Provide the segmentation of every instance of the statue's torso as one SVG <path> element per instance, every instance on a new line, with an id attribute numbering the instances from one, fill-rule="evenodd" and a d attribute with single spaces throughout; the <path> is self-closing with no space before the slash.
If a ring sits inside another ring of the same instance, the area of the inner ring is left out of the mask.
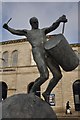
<path id="1" fill-rule="evenodd" d="M 33 29 L 35 30 L 31 29 L 33 30 L 28 30 L 27 33 L 27 38 L 30 43 L 32 46 L 32 47 L 36 47 L 43 46 L 46 41 L 46 36 L 43 29 Z"/>

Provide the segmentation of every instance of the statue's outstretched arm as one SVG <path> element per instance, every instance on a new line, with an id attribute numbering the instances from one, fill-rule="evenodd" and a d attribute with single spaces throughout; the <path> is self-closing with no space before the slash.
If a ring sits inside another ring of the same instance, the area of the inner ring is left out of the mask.
<path id="1" fill-rule="evenodd" d="M 45 30 L 45 34 L 49 34 L 47 33 L 51 32 L 57 28 L 61 22 L 62 22 L 66 23 L 67 21 L 66 16 L 64 15 L 62 16 L 55 22 L 49 27 L 48 26 Z"/>
<path id="2" fill-rule="evenodd" d="M 21 36 L 25 36 L 26 33 L 27 35 L 27 30 L 16 30 L 10 27 L 5 23 L 3 26 L 3 28 L 7 30 L 12 33 L 12 34 Z"/>

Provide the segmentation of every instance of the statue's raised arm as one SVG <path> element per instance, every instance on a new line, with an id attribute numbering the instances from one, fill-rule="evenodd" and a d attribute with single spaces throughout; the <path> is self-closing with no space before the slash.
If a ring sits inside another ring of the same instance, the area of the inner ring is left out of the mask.
<path id="1" fill-rule="evenodd" d="M 7 30 L 12 33 L 12 34 L 21 36 L 25 36 L 26 33 L 27 35 L 27 30 L 23 29 L 25 30 L 16 30 L 10 27 L 9 26 L 8 24 L 10 20 L 6 23 L 4 23 L 3 28 Z"/>
<path id="2" fill-rule="evenodd" d="M 67 21 L 66 16 L 65 15 L 61 15 L 63 16 L 59 17 L 58 21 L 57 19 L 56 22 L 54 22 L 51 26 L 46 28 L 45 30 L 45 34 L 49 34 L 47 33 L 51 32 L 57 28 L 61 22 L 66 23 Z"/>

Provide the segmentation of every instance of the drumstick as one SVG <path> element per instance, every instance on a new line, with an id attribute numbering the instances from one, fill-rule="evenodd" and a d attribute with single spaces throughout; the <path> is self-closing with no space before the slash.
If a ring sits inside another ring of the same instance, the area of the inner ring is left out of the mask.
<path id="1" fill-rule="evenodd" d="M 65 23 L 63 23 L 62 34 L 64 34 Z"/>
<path id="2" fill-rule="evenodd" d="M 10 18 L 7 22 L 6 24 L 8 24 L 11 20 L 13 18 Z"/>

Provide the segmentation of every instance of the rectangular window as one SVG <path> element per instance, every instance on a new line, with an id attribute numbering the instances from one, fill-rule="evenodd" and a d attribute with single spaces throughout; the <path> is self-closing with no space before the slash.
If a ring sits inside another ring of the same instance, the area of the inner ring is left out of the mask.
<path id="1" fill-rule="evenodd" d="M 80 104 L 80 100 L 79 95 L 75 95 L 75 104 Z"/>

